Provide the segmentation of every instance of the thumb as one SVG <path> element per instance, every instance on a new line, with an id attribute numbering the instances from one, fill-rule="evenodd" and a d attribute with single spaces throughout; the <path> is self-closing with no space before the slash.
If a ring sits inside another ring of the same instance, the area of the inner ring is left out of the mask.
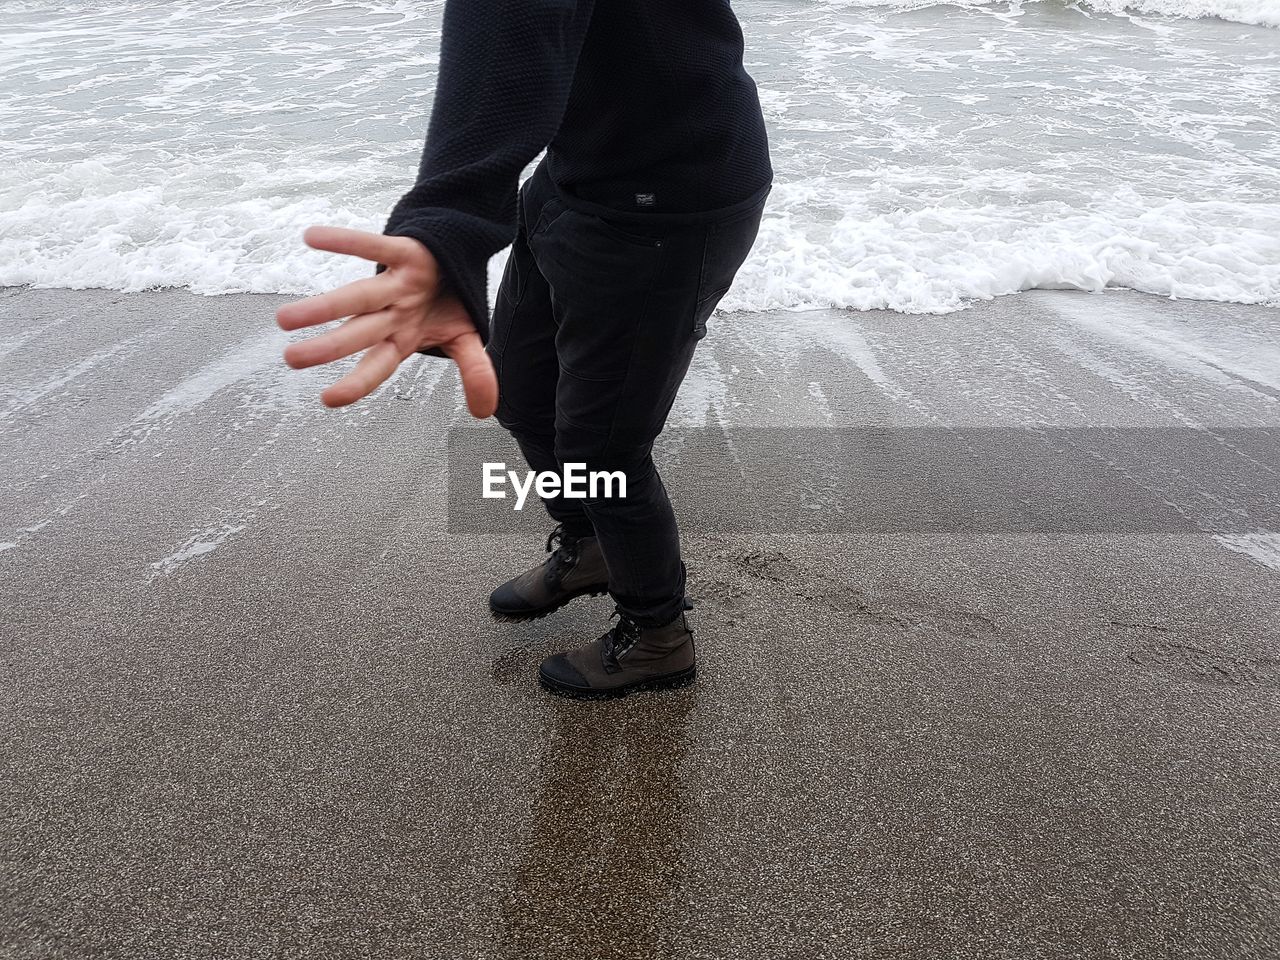
<path id="1" fill-rule="evenodd" d="M 474 418 L 483 419 L 495 414 L 498 401 L 498 387 L 496 375 L 490 358 L 484 348 L 479 334 L 473 331 L 464 334 L 440 346 L 442 351 L 455 362 L 459 371 L 469 411 Z"/>

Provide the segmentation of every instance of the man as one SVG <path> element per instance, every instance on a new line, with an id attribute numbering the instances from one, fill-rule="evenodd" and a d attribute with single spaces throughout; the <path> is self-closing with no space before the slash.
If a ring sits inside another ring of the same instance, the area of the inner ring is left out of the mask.
<path id="1" fill-rule="evenodd" d="M 470 413 L 480 418 L 493 414 L 514 435 L 532 470 L 560 472 L 565 462 L 626 475 L 626 498 L 543 499 L 556 525 L 545 562 L 493 590 L 489 607 L 500 620 L 541 618 L 579 595 L 610 592 L 619 621 L 593 644 L 545 659 L 539 671 L 542 684 L 555 693 L 591 699 L 691 683 L 697 671 L 675 517 L 650 455 L 706 323 L 753 245 L 772 180 L 766 133 L 754 83 L 742 67 L 743 35 L 727 0 L 449 0 L 445 8 L 438 83 L 417 182 L 395 207 L 382 234 L 313 226 L 303 238 L 312 247 L 376 261 L 376 275 L 280 308 L 277 321 L 288 331 L 349 317 L 339 328 L 286 349 L 286 362 L 299 369 L 364 352 L 353 370 L 321 395 L 326 404 L 339 407 L 369 395 L 413 352 L 451 358 L 458 365 Z M 492 255 L 513 243 L 489 325 L 485 266 Z M 519 173 L 546 147 L 546 156 L 518 192 Z"/>

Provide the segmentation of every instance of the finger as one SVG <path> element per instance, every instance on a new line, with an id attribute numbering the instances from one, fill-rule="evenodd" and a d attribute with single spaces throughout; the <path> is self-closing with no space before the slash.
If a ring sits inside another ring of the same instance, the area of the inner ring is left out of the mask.
<path id="1" fill-rule="evenodd" d="M 322 392 L 321 401 L 328 407 L 345 406 L 371 394 L 394 372 L 404 355 L 391 341 L 384 340 L 368 350 L 349 374 Z"/>
<path id="2" fill-rule="evenodd" d="M 373 313 L 361 314 L 345 322 L 338 328 L 307 340 L 289 345 L 284 352 L 285 363 L 296 370 L 331 362 L 369 348 L 388 337 L 396 324 L 395 314 L 389 310 L 381 310 Z"/>
<path id="3" fill-rule="evenodd" d="M 404 246 L 405 237 L 395 237 L 347 228 L 317 225 L 307 228 L 303 234 L 303 241 L 311 248 L 359 257 L 377 263 L 382 263 L 390 267 L 404 263 L 412 247 Z"/>
<path id="4" fill-rule="evenodd" d="M 485 350 L 478 333 L 472 332 L 460 336 L 449 342 L 441 345 L 441 349 L 455 362 L 459 370 L 469 411 L 474 418 L 483 419 L 495 414 L 498 401 L 498 384 L 492 362 Z"/>
<path id="5" fill-rule="evenodd" d="M 277 310 L 277 322 L 283 330 L 293 330 L 316 325 L 354 315 L 375 312 L 389 305 L 396 295 L 397 285 L 385 274 L 361 279 L 323 294 L 284 305 Z"/>

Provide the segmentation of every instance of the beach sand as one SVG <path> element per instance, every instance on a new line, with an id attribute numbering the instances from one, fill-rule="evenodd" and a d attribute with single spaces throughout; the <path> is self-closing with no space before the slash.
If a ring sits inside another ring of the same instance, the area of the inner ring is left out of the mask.
<path id="1" fill-rule="evenodd" d="M 0 288 L 0 692 L 0 954 L 22 957 L 992 957 L 1259 958 L 1280 954 L 1280 645 L 1280 544 L 1273 492 L 1280 469 L 1280 310 L 1107 293 L 1033 292 L 943 316 L 824 312 L 718 315 L 677 404 L 663 456 L 684 528 L 702 676 L 691 691 L 587 705 L 550 699 L 534 682 L 541 657 L 599 634 L 612 608 L 600 597 L 528 626 L 493 623 L 484 609 L 489 588 L 540 555 L 547 523 L 458 493 L 479 474 L 459 453 L 502 441 L 496 426 L 469 423 L 451 367 L 415 360 L 376 398 L 342 412 L 315 400 L 329 374 L 284 368 L 273 296 Z M 1048 510 L 1027 492 L 1027 475 L 1086 462 L 1098 484 Z M 899 455 L 904 497 L 878 453 L 918 450 L 929 437 L 929 484 Z M 949 455 L 960 458 L 964 496 L 949 488 Z"/>

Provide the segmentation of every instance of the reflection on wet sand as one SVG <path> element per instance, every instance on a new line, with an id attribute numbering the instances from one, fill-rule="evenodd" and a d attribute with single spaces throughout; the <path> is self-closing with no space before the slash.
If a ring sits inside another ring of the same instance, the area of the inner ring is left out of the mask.
<path id="1" fill-rule="evenodd" d="M 503 907 L 502 956 L 511 958 L 612 957 L 636 960 L 668 954 L 671 912 L 684 867 L 681 856 L 687 820 L 679 773 L 686 751 L 686 722 L 696 702 L 696 689 L 673 693 L 634 696 L 625 701 L 587 704 L 548 698 L 556 720 L 552 737 L 543 754 L 540 785 L 523 856 L 515 870 L 513 893 Z"/>

